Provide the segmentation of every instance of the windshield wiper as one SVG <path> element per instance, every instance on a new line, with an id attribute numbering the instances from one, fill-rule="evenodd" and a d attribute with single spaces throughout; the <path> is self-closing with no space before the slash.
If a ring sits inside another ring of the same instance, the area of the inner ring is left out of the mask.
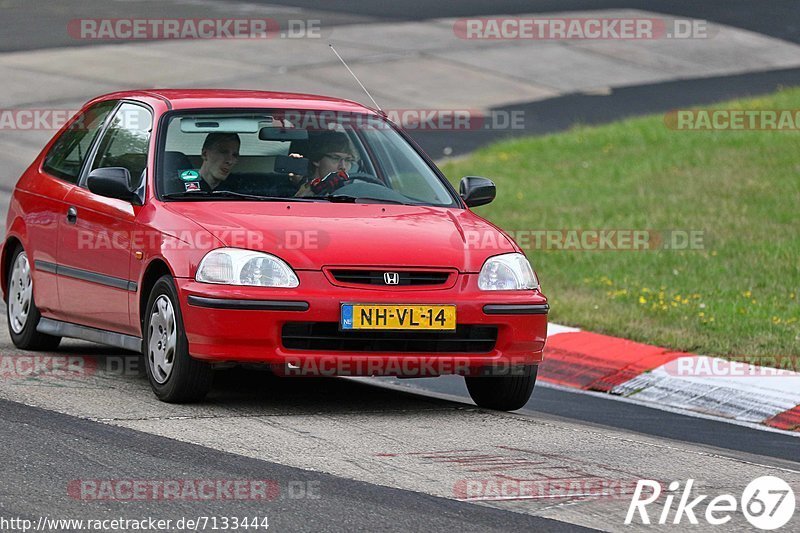
<path id="1" fill-rule="evenodd" d="M 241 193 L 224 190 L 216 190 L 211 192 L 205 191 L 189 191 L 165 194 L 161 197 L 165 199 L 184 198 L 200 198 L 213 199 L 216 197 L 234 198 L 253 201 L 271 201 L 278 202 L 282 201 L 293 202 L 310 202 L 317 201 L 312 199 L 299 197 L 287 197 L 265 196 Z"/>
<path id="2" fill-rule="evenodd" d="M 283 201 L 304 202 L 315 201 L 310 199 L 301 197 L 288 197 L 266 196 L 251 194 L 240 193 L 231 191 L 221 190 L 211 191 L 211 196 L 220 196 L 259 201 Z"/>
<path id="3" fill-rule="evenodd" d="M 335 203 L 354 203 L 363 201 L 379 203 L 386 203 L 402 205 L 413 205 L 413 203 L 390 199 L 364 196 L 336 195 L 329 195 L 325 196 L 320 196 L 310 197 L 313 198 L 320 199 Z"/>

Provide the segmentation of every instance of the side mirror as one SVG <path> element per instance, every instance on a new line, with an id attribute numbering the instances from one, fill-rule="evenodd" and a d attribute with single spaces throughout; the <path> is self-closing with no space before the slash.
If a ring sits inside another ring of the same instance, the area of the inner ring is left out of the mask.
<path id="1" fill-rule="evenodd" d="M 486 178 L 474 176 L 469 176 L 461 178 L 459 190 L 460 195 L 468 207 L 474 207 L 484 205 L 493 201 L 496 196 L 496 186 L 492 181 Z"/>
<path id="2" fill-rule="evenodd" d="M 101 196 L 118 199 L 141 205 L 141 200 L 135 192 L 130 190 L 130 184 L 131 178 L 128 169 L 121 167 L 107 167 L 95 169 L 89 173 L 87 180 L 87 186 L 90 191 Z"/>

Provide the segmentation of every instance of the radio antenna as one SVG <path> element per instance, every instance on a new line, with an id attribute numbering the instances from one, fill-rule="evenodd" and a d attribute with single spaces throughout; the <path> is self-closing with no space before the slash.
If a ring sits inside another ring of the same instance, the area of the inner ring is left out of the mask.
<path id="1" fill-rule="evenodd" d="M 375 106 L 381 113 L 385 115 L 382 109 L 375 100 L 366 88 L 361 82 L 355 74 L 336 50 L 333 45 L 329 43 L 329 46 L 333 52 L 342 63 L 348 71 L 353 77 L 362 89 L 367 95 Z"/>

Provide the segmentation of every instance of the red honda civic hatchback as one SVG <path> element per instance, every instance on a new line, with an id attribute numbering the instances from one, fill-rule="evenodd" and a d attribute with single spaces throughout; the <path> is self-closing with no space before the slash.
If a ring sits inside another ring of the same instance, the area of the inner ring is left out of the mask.
<path id="1" fill-rule="evenodd" d="M 346 100 L 299 94 L 217 90 L 149 90 L 114 93 L 91 100 L 49 143 L 18 181 L 10 205 L 0 264 L 10 337 L 19 349 L 55 350 L 62 337 L 78 338 L 142 352 L 151 387 L 159 399 L 170 402 L 199 401 L 211 389 L 214 367 L 248 363 L 264 364 L 280 375 L 337 375 L 422 377 L 449 374 L 464 375 L 470 395 L 479 406 L 503 410 L 519 409 L 530 399 L 546 339 L 548 304 L 529 261 L 510 237 L 468 209 L 494 200 L 496 187 L 488 178 L 464 177 L 458 194 L 437 167 L 402 130 L 377 111 Z"/>

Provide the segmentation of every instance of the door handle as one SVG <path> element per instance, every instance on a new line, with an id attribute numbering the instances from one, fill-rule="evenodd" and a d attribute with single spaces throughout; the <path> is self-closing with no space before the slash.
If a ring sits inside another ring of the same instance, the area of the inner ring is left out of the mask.
<path id="1" fill-rule="evenodd" d="M 68 209 L 66 217 L 67 219 L 67 223 L 71 224 L 75 224 L 77 222 L 77 218 L 78 214 L 77 210 L 74 206 L 70 206 Z"/>

